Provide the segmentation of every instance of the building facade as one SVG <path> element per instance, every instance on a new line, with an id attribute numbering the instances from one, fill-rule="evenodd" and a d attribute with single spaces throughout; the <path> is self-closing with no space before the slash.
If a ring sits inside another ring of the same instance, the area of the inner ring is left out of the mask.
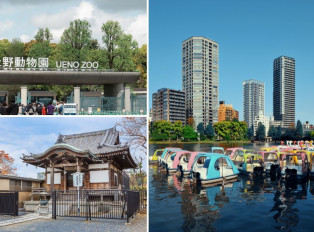
<path id="1" fill-rule="evenodd" d="M 185 92 L 186 118 L 193 118 L 196 127 L 199 123 L 203 123 L 205 127 L 210 123 L 218 122 L 218 109 L 219 87 L 219 47 L 217 42 L 204 37 L 194 37 L 194 36 L 182 42 L 182 81 L 183 91 Z"/>
<path id="2" fill-rule="evenodd" d="M 170 89 L 166 88 L 162 88 L 164 89 L 160 89 L 155 93 L 153 93 L 152 102 L 152 107 L 153 121 L 164 120 L 166 120 L 171 122 L 182 121 L 184 125 L 186 120 L 185 115 L 185 94 L 183 91 Z"/>
<path id="3" fill-rule="evenodd" d="M 23 207 L 23 202 L 31 199 L 31 193 L 34 188 L 40 188 L 43 181 L 44 180 L 38 179 L 21 177 L 17 176 L 7 175 L 1 175 L 0 173 L 0 191 L 16 191 L 18 192 L 19 200 L 19 207 Z"/>
<path id="4" fill-rule="evenodd" d="M 256 136 L 256 132 L 258 127 L 258 124 L 261 123 L 265 126 L 265 134 L 266 138 L 268 136 L 268 132 L 270 127 L 271 118 L 267 116 L 265 116 L 261 111 L 259 115 L 254 117 L 254 125 L 253 123 L 254 136 Z"/>
<path id="5" fill-rule="evenodd" d="M 123 170 L 131 168 L 136 168 L 136 164 L 130 154 L 129 147 L 121 144 L 119 138 L 119 132 L 118 132 L 115 127 L 105 130 L 86 133 L 67 135 L 60 135 L 54 145 L 42 153 L 38 154 L 23 155 L 22 160 L 26 163 L 45 169 L 45 179 L 44 184 L 49 193 L 55 189 L 62 190 L 67 190 L 76 189 L 73 182 L 73 174 L 77 172 L 84 174 L 83 185 L 83 189 L 108 189 L 125 188 L 124 184 L 124 174 Z"/>
<path id="6" fill-rule="evenodd" d="M 252 127 L 254 125 L 254 121 L 255 117 L 260 115 L 260 114 L 264 115 L 265 111 L 265 103 L 264 96 L 265 90 L 264 83 L 260 81 L 251 79 L 250 80 L 244 81 L 243 84 L 243 111 L 244 121 L 247 123 L 248 127 Z"/>
<path id="7" fill-rule="evenodd" d="M 220 101 L 220 103 L 218 113 L 218 122 L 229 120 L 230 121 L 234 119 L 240 120 L 239 119 L 239 112 L 236 110 L 232 108 L 234 107 L 230 104 L 225 104 L 225 102 L 224 101 Z"/>
<path id="8" fill-rule="evenodd" d="M 273 109 L 274 119 L 277 121 L 282 121 L 283 127 L 287 128 L 295 125 L 295 59 L 290 57 L 280 56 L 274 60 L 273 65 Z"/>

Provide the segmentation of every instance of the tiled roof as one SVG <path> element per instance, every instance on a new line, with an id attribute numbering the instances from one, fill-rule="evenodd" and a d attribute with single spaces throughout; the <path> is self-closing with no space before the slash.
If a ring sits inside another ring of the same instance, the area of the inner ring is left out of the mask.
<path id="1" fill-rule="evenodd" d="M 105 130 L 86 133 L 77 134 L 69 135 L 60 135 L 55 144 L 59 143 L 68 144 L 79 149 L 84 151 L 88 150 L 94 154 L 104 154 L 127 149 L 128 147 L 121 145 L 119 139 L 119 133 L 115 127 Z"/>

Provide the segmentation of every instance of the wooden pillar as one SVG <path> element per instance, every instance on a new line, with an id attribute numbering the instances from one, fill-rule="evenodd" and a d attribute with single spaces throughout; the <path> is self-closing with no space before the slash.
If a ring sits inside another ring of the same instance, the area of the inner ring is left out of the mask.
<path id="1" fill-rule="evenodd" d="M 76 161 L 77 165 L 77 172 L 81 172 L 81 167 L 79 163 L 79 159 L 77 157 L 76 159 L 77 163 Z"/>
<path id="2" fill-rule="evenodd" d="M 53 163 L 51 163 L 50 178 L 51 179 L 50 182 L 51 196 L 52 198 L 52 194 L 54 190 L 54 168 Z"/>
<path id="3" fill-rule="evenodd" d="M 66 178 L 67 173 L 65 169 L 65 166 L 64 169 L 64 192 L 66 192 L 67 188 L 67 176 Z"/>

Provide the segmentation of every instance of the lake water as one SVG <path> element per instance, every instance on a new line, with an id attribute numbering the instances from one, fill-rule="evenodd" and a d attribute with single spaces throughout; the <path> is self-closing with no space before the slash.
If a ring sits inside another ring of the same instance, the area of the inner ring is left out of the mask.
<path id="1" fill-rule="evenodd" d="M 271 180 L 267 177 L 254 180 L 241 175 L 236 181 L 227 184 L 204 188 L 193 184 L 188 178 L 181 179 L 175 175 L 169 175 L 161 172 L 156 165 L 149 165 L 149 231 L 159 232 L 164 231 L 247 231 L 261 231 L 265 232 L 272 231 L 314 231 L 314 180 L 307 180 L 301 183 L 292 182 L 291 183 L 280 180 Z M 183 149 L 195 151 L 207 151 L 210 144 L 150 144 L 150 156 L 156 149 L 168 146 L 180 147 Z M 245 145 L 241 144 L 214 144 L 212 145 L 225 147 L 236 146 L 242 146 L 249 149 L 257 149 L 261 147 L 269 146 L 271 144 L 249 144 Z"/>

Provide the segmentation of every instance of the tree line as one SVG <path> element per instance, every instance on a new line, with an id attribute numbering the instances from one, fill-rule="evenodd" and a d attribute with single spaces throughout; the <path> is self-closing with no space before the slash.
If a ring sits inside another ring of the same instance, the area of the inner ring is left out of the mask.
<path id="1" fill-rule="evenodd" d="M 91 26 L 89 21 L 77 19 L 70 22 L 69 28 L 65 29 L 58 44 L 52 42 L 53 36 L 48 28 L 39 28 L 37 33 L 31 41 L 24 43 L 20 40 L 15 38 L 10 41 L 7 39 L 0 40 L 0 60 L 2 61 L 4 57 L 31 57 L 35 59 L 43 57 L 49 58 L 49 68 L 56 68 L 56 61 L 76 61 L 80 63 L 83 61 L 98 62 L 98 69 L 108 69 L 116 71 L 140 71 L 140 79 L 136 84 L 131 87 L 136 88 L 146 88 L 147 80 L 147 46 L 146 44 L 138 48 L 138 43 L 133 38 L 131 34 L 126 34 L 123 30 L 119 22 L 110 20 L 103 24 L 101 28 L 103 34 L 101 43 L 92 37 Z M 56 91 L 58 100 L 65 100 L 65 98 L 72 90 L 72 86 L 59 86 L 37 85 L 30 85 L 28 90 L 33 90 Z M 10 91 L 9 101 L 13 101 L 14 97 L 20 90 L 19 86 L 1 85 L 0 89 Z M 101 90 L 103 86 L 89 85 L 81 86 L 82 90 L 92 91 L 97 90 Z"/>
<path id="2" fill-rule="evenodd" d="M 313 140 L 314 138 L 314 131 L 309 131 L 305 133 L 303 129 L 303 126 L 300 120 L 298 120 L 296 126 L 292 125 L 288 128 L 284 130 L 280 126 L 276 127 L 272 125 L 270 127 L 267 133 L 267 136 L 272 138 L 273 141 L 288 140 Z M 260 122 L 258 125 L 256 133 L 255 139 L 261 141 L 265 139 L 266 135 L 266 129 L 264 125 Z M 250 139 L 254 139 L 253 134 Z"/>
<path id="3" fill-rule="evenodd" d="M 194 128 L 194 120 L 188 120 L 188 125 L 183 125 L 182 121 L 177 121 L 173 123 L 168 121 L 162 120 L 160 121 L 156 121 L 150 124 L 150 141 L 195 141 L 202 140 L 200 141 L 223 140 L 229 141 L 234 140 L 248 140 L 247 128 L 247 124 L 244 122 L 236 120 L 230 121 L 224 121 L 212 124 L 209 124 L 205 127 L 203 123 L 199 123 L 196 128 L 196 131 Z"/>
<path id="4" fill-rule="evenodd" d="M 290 128 L 284 129 L 280 126 L 276 127 L 272 125 L 267 133 L 264 125 L 260 122 L 258 125 L 255 137 L 253 127 L 248 128 L 246 122 L 235 119 L 231 121 L 224 121 L 208 125 L 204 127 L 203 123 L 199 123 L 195 129 L 193 118 L 192 119 L 187 120 L 187 125 L 183 125 L 182 121 L 177 121 L 173 123 L 164 120 L 152 122 L 150 125 L 150 140 L 153 141 L 207 141 L 215 140 L 232 141 L 243 141 L 247 140 L 254 141 L 265 141 L 266 136 L 271 137 L 273 141 L 290 140 L 314 140 L 314 131 L 304 133 L 302 124 L 300 120 L 297 121 L 296 127 L 292 126 Z"/>

